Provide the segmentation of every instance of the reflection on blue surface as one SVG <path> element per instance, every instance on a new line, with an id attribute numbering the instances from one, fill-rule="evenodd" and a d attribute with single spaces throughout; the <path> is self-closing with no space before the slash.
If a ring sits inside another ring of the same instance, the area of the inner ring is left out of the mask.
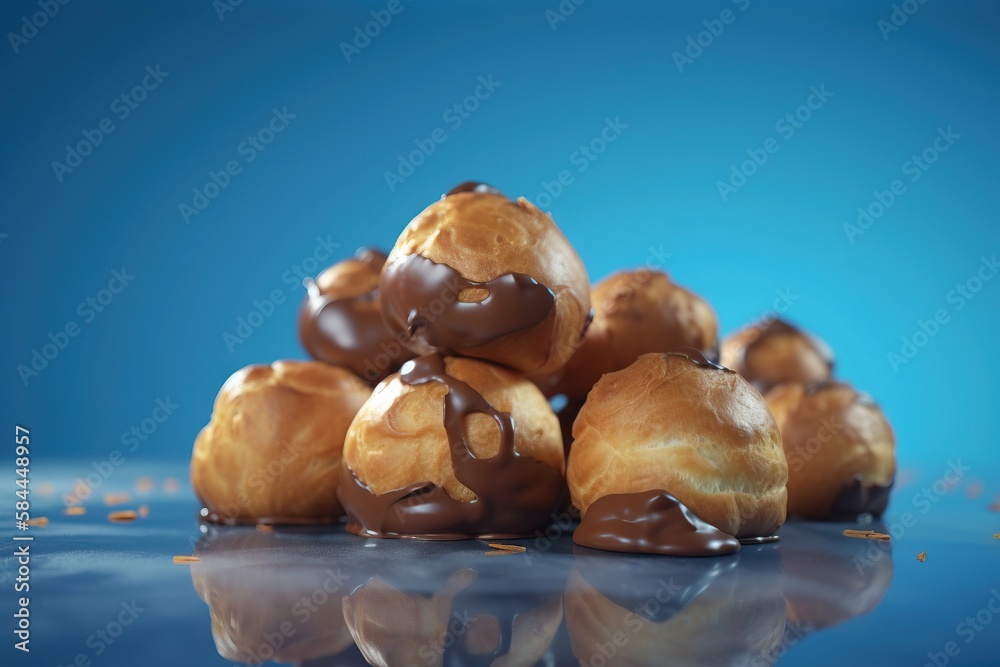
<path id="1" fill-rule="evenodd" d="M 135 491 L 132 478 L 119 477 L 105 490 L 131 493 L 125 509 L 147 505 L 149 516 L 127 524 L 110 523 L 98 493 L 85 501 L 85 516 L 62 516 L 60 494 L 72 488 L 73 469 L 53 478 L 56 492 L 35 509 L 51 518 L 48 527 L 32 529 L 32 664 L 69 665 L 80 656 L 94 665 L 255 664 L 262 660 L 311 665 L 535 665 L 659 665 L 667 654 L 678 664 L 821 665 L 862 664 L 923 664 L 929 653 L 959 649 L 955 664 L 991 664 L 1000 643 L 1000 624 L 985 622 L 996 616 L 1000 539 L 995 539 L 999 515 L 987 509 L 997 490 L 974 483 L 949 488 L 924 513 L 922 501 L 935 480 L 910 479 L 897 488 L 884 522 L 863 526 L 892 533 L 892 542 L 852 539 L 840 533 L 852 524 L 794 523 L 783 526 L 779 544 L 744 548 L 732 557 L 690 559 L 614 554 L 574 546 L 568 534 L 517 541 L 527 552 L 497 557 L 479 541 L 421 542 L 356 538 L 337 528 L 300 528 L 258 532 L 252 527 L 199 526 L 191 489 Z M 15 574 L 12 560 L 5 557 L 0 575 L 7 586 Z M 175 566 L 172 556 L 195 554 L 199 562 Z"/>

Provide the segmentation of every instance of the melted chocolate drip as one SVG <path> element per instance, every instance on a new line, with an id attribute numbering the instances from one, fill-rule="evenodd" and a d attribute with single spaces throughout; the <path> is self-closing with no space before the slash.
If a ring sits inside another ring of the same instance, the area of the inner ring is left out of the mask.
<path id="1" fill-rule="evenodd" d="M 673 496 L 664 490 L 652 490 L 643 492 L 610 495 L 599 498 L 589 508 L 573 536 L 574 542 L 579 545 L 604 550 L 682 556 L 707 556 L 734 553 L 740 549 L 740 541 L 702 520 Z"/>
<path id="2" fill-rule="evenodd" d="M 437 485 L 425 482 L 377 495 L 359 480 L 347 465 L 342 466 L 339 494 L 349 518 L 347 530 L 357 535 L 379 537 L 414 537 L 428 539 L 464 539 L 470 537 L 510 537 L 526 535 L 547 525 L 560 500 L 563 484 L 561 473 L 542 461 L 518 454 L 514 447 L 514 425 L 510 415 L 497 410 L 471 386 L 447 374 L 442 356 L 432 355 L 411 360 L 404 365 L 400 375 L 401 382 L 412 385 L 440 382 L 446 385 L 444 420 L 454 473 L 457 480 L 475 493 L 478 498 L 468 502 L 455 500 Z M 464 428 L 465 417 L 481 412 L 495 419 L 501 438 L 499 450 L 492 458 L 477 459 L 470 451 Z"/>
<path id="3" fill-rule="evenodd" d="M 676 356 L 686 358 L 697 365 L 706 368 L 733 373 L 736 372 L 719 364 L 712 360 L 702 351 L 692 347 L 684 346 L 680 346 L 664 354 L 664 356 Z"/>
<path id="4" fill-rule="evenodd" d="M 443 195 L 442 199 L 455 194 L 464 193 L 493 194 L 491 195 L 505 196 L 500 190 L 488 184 L 476 181 L 466 181 L 454 187 Z"/>
<path id="5" fill-rule="evenodd" d="M 852 520 L 863 514 L 870 514 L 875 518 L 879 518 L 887 507 L 891 489 L 894 483 L 890 481 L 888 485 L 881 485 L 863 484 L 860 475 L 850 483 L 844 485 L 833 500 L 827 517 L 831 520 Z"/>
<path id="6" fill-rule="evenodd" d="M 554 293 L 530 276 L 518 273 L 507 273 L 483 283 L 468 280 L 447 264 L 440 264 L 415 253 L 398 259 L 384 267 L 381 278 L 383 317 L 391 332 L 409 335 L 409 347 L 421 354 L 440 352 L 446 353 L 483 346 L 509 334 L 529 329 L 543 322 L 554 308 Z M 487 297 L 478 302 L 461 302 L 459 295 L 466 289 L 486 290 Z"/>
<path id="7" fill-rule="evenodd" d="M 338 298 L 322 294 L 314 280 L 306 279 L 307 296 L 299 315 L 299 331 L 302 344 L 311 357 L 324 362 L 345 367 L 374 384 L 395 371 L 412 355 L 399 344 L 384 324 L 379 305 L 379 292 L 377 288 L 356 297 Z M 386 260 L 386 255 L 378 250 L 367 248 L 358 251 L 356 257 L 370 266 L 374 273 L 380 271 Z"/>

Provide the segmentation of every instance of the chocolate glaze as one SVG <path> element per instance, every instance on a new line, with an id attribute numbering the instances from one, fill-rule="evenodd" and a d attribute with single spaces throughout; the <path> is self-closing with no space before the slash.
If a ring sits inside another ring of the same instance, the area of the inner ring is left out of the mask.
<path id="1" fill-rule="evenodd" d="M 447 264 L 439 264 L 418 254 L 397 258 L 383 269 L 381 280 L 383 319 L 391 332 L 409 336 L 408 346 L 420 354 L 438 352 L 449 353 L 488 344 L 506 335 L 529 329 L 546 320 L 555 305 L 554 295 L 548 288 L 526 274 L 507 273 L 483 283 L 468 280 Z M 488 296 L 479 302 L 460 302 L 459 295 L 466 289 L 487 290 Z"/>
<path id="2" fill-rule="evenodd" d="M 827 518 L 831 520 L 852 520 L 863 514 L 870 514 L 875 518 L 879 518 L 887 507 L 893 480 L 886 485 L 863 484 L 861 477 L 857 476 L 852 482 L 844 485 L 833 500 Z"/>
<path id="3" fill-rule="evenodd" d="M 509 414 L 498 411 L 471 386 L 447 374 L 443 358 L 437 354 L 408 361 L 399 373 L 401 381 L 412 386 L 439 381 L 449 388 L 444 400 L 444 420 L 453 468 L 457 480 L 474 492 L 478 498 L 468 502 L 455 500 L 440 487 L 428 482 L 418 483 L 379 495 L 374 494 L 347 465 L 342 466 L 338 494 L 348 516 L 347 530 L 357 535 L 377 537 L 410 537 L 426 539 L 464 539 L 470 537 L 511 537 L 528 535 L 547 525 L 560 500 L 563 487 L 562 473 L 543 462 L 517 453 L 514 447 L 514 423 Z M 464 427 L 465 417 L 481 412 L 495 419 L 500 431 L 500 447 L 495 457 L 477 459 L 469 449 Z"/>
<path id="4" fill-rule="evenodd" d="M 324 362 L 346 367 L 372 384 L 395 372 L 412 354 L 396 341 L 383 322 L 378 288 L 355 297 L 343 298 L 322 294 L 315 281 L 307 277 L 304 283 L 308 293 L 299 314 L 299 333 L 302 344 L 311 357 Z M 376 275 L 386 262 L 386 254 L 374 249 L 364 248 L 356 252 L 356 258 L 368 265 Z"/>
<path id="5" fill-rule="evenodd" d="M 599 498 L 590 506 L 573 536 L 574 542 L 579 545 L 604 550 L 679 556 L 707 556 L 734 553 L 740 550 L 740 541 L 702 520 L 667 491 L 656 489 L 642 492 L 609 495 Z"/>
<path id="6" fill-rule="evenodd" d="M 757 327 L 757 334 L 746 346 L 743 353 L 742 367 L 744 371 L 740 374 L 746 375 L 747 363 L 752 352 L 756 347 L 772 337 L 784 335 L 798 335 L 805 339 L 813 349 L 827 365 L 831 374 L 835 363 L 835 357 L 833 351 L 826 342 L 814 335 L 778 318 L 769 319 L 763 326 Z M 757 379 L 746 378 L 763 393 L 775 386 Z"/>
<path id="7" fill-rule="evenodd" d="M 442 195 L 442 199 L 455 194 L 464 193 L 493 194 L 491 195 L 505 196 L 500 190 L 491 185 L 476 181 L 466 181 L 456 186 Z"/>
<path id="8" fill-rule="evenodd" d="M 664 354 L 664 356 L 674 356 L 686 358 L 697 365 L 705 368 L 733 373 L 734 371 L 719 364 L 712 360 L 702 351 L 692 347 L 686 346 L 680 346 Z"/>

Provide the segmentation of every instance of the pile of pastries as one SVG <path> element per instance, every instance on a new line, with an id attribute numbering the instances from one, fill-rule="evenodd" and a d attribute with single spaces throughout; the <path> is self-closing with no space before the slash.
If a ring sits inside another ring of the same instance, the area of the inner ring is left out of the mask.
<path id="1" fill-rule="evenodd" d="M 847 520 L 883 513 L 896 469 L 892 427 L 871 397 L 834 378 L 830 347 L 810 333 L 778 319 L 758 322 L 719 342 L 717 315 L 706 300 L 651 268 L 619 272 L 592 286 L 584 264 L 551 217 L 523 198 L 512 200 L 491 186 L 468 181 L 452 189 L 413 218 L 388 254 L 366 248 L 308 280 L 298 323 L 301 342 L 313 361 L 284 361 L 244 368 L 228 379 L 217 396 L 211 420 L 196 438 L 191 465 L 192 484 L 204 505 L 203 518 L 220 523 L 336 523 L 346 516 L 348 531 L 360 536 L 433 539 L 531 537 L 568 512 L 582 516 L 573 536 L 577 544 L 605 550 L 688 556 L 733 553 L 743 544 L 771 541 L 787 517 Z"/>

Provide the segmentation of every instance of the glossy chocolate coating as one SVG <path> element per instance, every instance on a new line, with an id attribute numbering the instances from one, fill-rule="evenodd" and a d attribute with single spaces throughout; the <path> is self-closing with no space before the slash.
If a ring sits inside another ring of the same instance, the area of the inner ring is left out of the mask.
<path id="1" fill-rule="evenodd" d="M 457 480 L 474 492 L 478 498 L 468 502 L 455 500 L 440 487 L 431 483 L 418 483 L 379 495 L 375 494 L 344 464 L 338 494 L 349 518 L 347 530 L 358 535 L 377 537 L 411 537 L 427 539 L 464 539 L 470 537 L 509 537 L 527 535 L 547 525 L 560 500 L 564 478 L 558 470 L 539 460 L 518 454 L 514 447 L 514 424 L 509 414 L 498 411 L 471 386 L 447 374 L 443 358 L 436 354 L 408 361 L 399 373 L 401 381 L 412 386 L 438 381 L 446 385 L 444 420 L 453 468 Z M 468 448 L 463 419 L 474 413 L 483 413 L 495 419 L 500 431 L 500 450 L 491 458 L 477 459 Z"/>
<path id="2" fill-rule="evenodd" d="M 345 298 L 324 294 L 313 279 L 305 279 L 307 295 L 299 314 L 299 333 L 302 344 L 311 357 L 317 360 L 347 368 L 373 385 L 394 372 L 413 355 L 398 342 L 385 326 L 381 312 L 379 290 L 375 288 L 361 295 Z M 358 251 L 356 258 L 367 265 L 375 276 L 379 273 L 386 260 L 386 255 L 378 250 L 367 248 Z"/>
<path id="3" fill-rule="evenodd" d="M 863 484 L 860 475 L 850 483 L 844 485 L 834 499 L 830 507 L 828 519 L 833 520 L 853 520 L 863 514 L 870 514 L 875 518 L 879 518 L 885 510 L 888 504 L 891 489 L 893 485 L 892 481 L 887 485 L 869 485 Z"/>
<path id="4" fill-rule="evenodd" d="M 667 491 L 656 489 L 648 491 L 603 496 L 591 504 L 572 538 L 576 544 L 602 550 L 681 556 L 708 556 L 735 553 L 740 549 L 740 543 L 736 538 L 721 531 L 701 519 Z"/>
<path id="5" fill-rule="evenodd" d="M 491 185 L 476 181 L 466 181 L 456 186 L 444 194 L 442 198 L 461 193 L 469 193 L 488 194 L 501 196 L 505 196 L 500 190 Z"/>
<path id="6" fill-rule="evenodd" d="M 482 284 L 466 279 L 451 267 L 415 254 L 396 259 L 383 269 L 380 285 L 384 320 L 391 332 L 407 336 L 409 347 L 422 355 L 436 352 L 451 353 L 488 344 L 506 335 L 529 329 L 543 322 L 554 308 L 555 300 L 552 292 L 529 275 L 508 272 Z M 486 298 L 476 302 L 463 302 L 458 299 L 463 291 L 475 289 L 488 291 Z"/>

